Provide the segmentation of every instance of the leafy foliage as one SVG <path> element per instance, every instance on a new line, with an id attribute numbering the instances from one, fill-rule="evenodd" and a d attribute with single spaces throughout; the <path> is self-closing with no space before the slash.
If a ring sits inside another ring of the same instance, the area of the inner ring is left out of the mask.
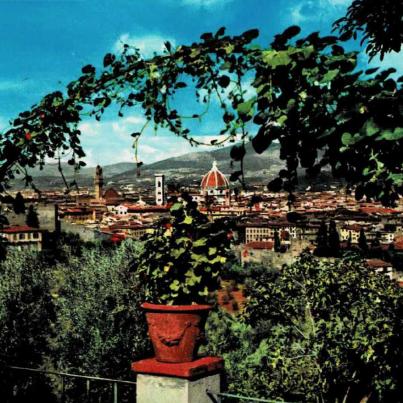
<path id="1" fill-rule="evenodd" d="M 164 128 L 196 145 L 201 144 L 197 137 L 191 134 L 191 122 L 200 120 L 206 113 L 213 98 L 218 101 L 223 127 L 211 144 L 215 146 L 240 139 L 242 143 L 234 148 L 231 155 L 241 165 L 232 178 L 243 180 L 244 143 L 252 137 L 252 143 L 257 153 L 263 153 L 273 141 L 279 141 L 281 149 L 280 157 L 285 161 L 285 167 L 268 186 L 272 190 L 292 190 L 297 182 L 297 166 L 305 168 L 308 175 L 316 176 L 324 166 L 329 165 L 334 175 L 345 178 L 350 186 L 356 186 L 356 196 L 379 200 L 386 204 L 393 204 L 402 192 L 403 178 L 400 150 L 403 142 L 401 102 L 402 96 L 401 85 L 389 76 L 395 69 L 389 69 L 371 77 L 373 69 L 365 75 L 357 71 L 357 52 L 346 52 L 336 36 L 321 37 L 316 33 L 294 40 L 300 33 L 299 27 L 294 26 L 275 36 L 269 48 L 261 48 L 251 43 L 259 34 L 255 28 L 237 36 L 227 36 L 223 27 L 215 33 L 203 33 L 200 41 L 189 46 L 167 47 L 165 53 L 144 61 L 137 50 L 126 45 L 121 55 L 106 54 L 100 73 L 91 65 L 83 66 L 81 77 L 69 84 L 65 94 L 57 91 L 46 96 L 30 110 L 23 112 L 10 123 L 11 127 L 0 138 L 0 179 L 4 187 L 17 171 L 24 173 L 27 183 L 33 181 L 26 170 L 38 164 L 42 167 L 46 157 L 56 158 L 67 153 L 73 153 L 69 163 L 78 168 L 84 164 L 78 125 L 82 116 L 90 115 L 99 120 L 107 107 L 116 104 L 122 117 L 128 108 L 141 109 L 147 120 L 141 131 L 131 134 L 137 157 L 137 144 L 146 127 Z M 183 112 L 174 107 L 177 94 L 194 89 L 195 98 L 202 106 L 185 103 Z"/>
<path id="2" fill-rule="evenodd" d="M 242 320 L 220 313 L 210 319 L 208 324 L 209 352 L 223 355 L 225 359 L 229 390 L 246 395 L 288 401 L 325 402 L 353 402 L 367 400 L 400 402 L 402 397 L 401 383 L 403 355 L 402 345 L 403 293 L 396 283 L 384 276 L 371 271 L 359 261 L 351 258 L 338 260 L 333 263 L 320 261 L 309 255 L 304 255 L 295 263 L 279 272 L 263 268 L 251 274 L 248 284 L 249 295 L 246 310 Z"/>
<path id="3" fill-rule="evenodd" d="M 6 260 L 0 264 L 0 362 L 2 401 L 54 401 L 61 391 L 60 379 L 54 377 L 42 378 L 25 376 L 18 382 L 18 373 L 6 369 L 3 365 L 15 365 L 107 377 L 131 379 L 130 362 L 146 355 L 151 351 L 146 334 L 146 327 L 139 306 L 143 299 L 142 287 L 128 269 L 130 258 L 140 252 L 140 244 L 127 241 L 112 251 L 106 251 L 99 247 L 83 248 L 78 256 L 71 253 L 65 245 L 62 260 L 55 262 L 53 255 L 49 261 L 46 255 L 28 251 L 9 251 Z M 69 402 L 84 401 L 85 390 L 79 388 L 81 382 L 65 383 L 65 389 Z M 109 389 L 98 394 L 110 393 Z"/>
<path id="4" fill-rule="evenodd" d="M 185 305 L 195 303 L 205 303 L 209 300 L 210 294 L 218 288 L 219 276 L 228 255 L 229 240 L 227 236 L 228 227 L 224 221 L 209 222 L 206 216 L 198 211 L 194 202 L 188 200 L 181 203 L 176 203 L 171 208 L 169 221 L 162 223 L 145 238 L 143 251 L 135 263 L 138 267 L 137 274 L 146 287 L 146 297 L 149 302 L 167 304 Z"/>
<path id="5" fill-rule="evenodd" d="M 335 30 L 337 28 L 342 36 L 347 38 L 352 36 L 356 39 L 358 33 L 363 32 L 361 44 L 367 42 L 366 52 L 372 57 L 379 54 L 382 61 L 385 53 L 392 51 L 399 52 L 403 41 L 403 5 L 401 1 L 389 0 L 378 1 L 366 0 L 354 0 L 347 10 L 347 15 L 334 23 Z"/>

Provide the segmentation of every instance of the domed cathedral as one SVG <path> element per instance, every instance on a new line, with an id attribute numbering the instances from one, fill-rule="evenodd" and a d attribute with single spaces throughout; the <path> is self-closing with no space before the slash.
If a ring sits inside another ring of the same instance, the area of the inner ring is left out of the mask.
<path id="1" fill-rule="evenodd" d="M 229 206 L 231 203 L 231 199 L 229 182 L 225 175 L 218 169 L 216 160 L 214 161 L 211 169 L 208 173 L 203 176 L 201 183 L 201 192 L 204 197 L 206 204 L 218 204 L 225 205 Z"/>

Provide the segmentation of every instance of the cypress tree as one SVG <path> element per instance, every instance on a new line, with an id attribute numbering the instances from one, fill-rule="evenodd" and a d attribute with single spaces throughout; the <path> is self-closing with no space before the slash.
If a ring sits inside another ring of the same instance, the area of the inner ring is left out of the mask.
<path id="1" fill-rule="evenodd" d="M 19 191 L 15 196 L 13 204 L 13 209 L 16 215 L 17 214 L 24 214 L 26 209 L 24 199 L 21 193 Z"/>
<path id="2" fill-rule="evenodd" d="M 328 242 L 330 250 L 331 254 L 335 256 L 339 255 L 340 249 L 340 238 L 339 234 L 337 230 L 336 224 L 334 220 L 330 220 L 329 231 Z"/>
<path id="3" fill-rule="evenodd" d="M 381 244 L 380 245 L 380 240 L 381 236 L 379 232 L 376 232 L 376 236 L 375 237 L 372 241 L 371 244 L 371 248 L 375 249 L 380 248 Z"/>
<path id="4" fill-rule="evenodd" d="M 329 254 L 328 237 L 328 227 L 324 220 L 322 221 L 320 226 L 318 230 L 316 242 L 316 248 L 314 253 L 318 256 L 326 256 Z"/>
<path id="5" fill-rule="evenodd" d="M 39 222 L 38 215 L 36 211 L 33 206 L 34 205 L 30 205 L 28 209 L 27 215 L 26 218 L 26 224 L 31 227 L 34 228 L 39 228 Z"/>
<path id="6" fill-rule="evenodd" d="M 281 243 L 279 235 L 277 228 L 274 233 L 274 249 L 277 253 L 278 252 L 281 250 Z"/>
<path id="7" fill-rule="evenodd" d="M 367 239 L 363 228 L 360 229 L 360 234 L 358 240 L 358 244 L 360 249 L 365 252 L 369 250 L 368 249 Z"/>

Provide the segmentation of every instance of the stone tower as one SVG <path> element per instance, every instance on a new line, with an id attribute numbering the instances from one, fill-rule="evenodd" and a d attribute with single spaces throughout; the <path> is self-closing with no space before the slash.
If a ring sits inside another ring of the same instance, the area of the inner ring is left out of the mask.
<path id="1" fill-rule="evenodd" d="M 103 171 L 101 167 L 102 166 L 97 165 L 95 172 L 94 184 L 95 186 L 95 198 L 96 200 L 100 200 L 102 197 L 103 192 L 102 191 L 104 182 L 103 179 Z"/>
<path id="2" fill-rule="evenodd" d="M 156 205 L 164 205 L 166 201 L 165 192 L 165 178 L 164 174 L 155 174 L 155 199 Z"/>

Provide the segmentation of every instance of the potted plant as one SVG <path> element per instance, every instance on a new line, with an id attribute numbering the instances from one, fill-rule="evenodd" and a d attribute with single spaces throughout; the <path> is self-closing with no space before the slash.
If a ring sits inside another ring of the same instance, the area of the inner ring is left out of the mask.
<path id="1" fill-rule="evenodd" d="M 189 362 L 196 358 L 198 347 L 203 337 L 203 329 L 208 313 L 213 308 L 210 304 L 212 294 L 219 287 L 219 276 L 228 254 L 230 239 L 225 221 L 209 221 L 207 217 L 197 210 L 197 205 L 188 198 L 182 202 L 174 203 L 170 210 L 170 218 L 161 223 L 150 233 L 145 236 L 143 250 L 139 258 L 137 272 L 143 282 L 145 288 L 146 302 L 142 306 L 145 310 L 150 336 L 157 360 L 164 362 Z"/>

